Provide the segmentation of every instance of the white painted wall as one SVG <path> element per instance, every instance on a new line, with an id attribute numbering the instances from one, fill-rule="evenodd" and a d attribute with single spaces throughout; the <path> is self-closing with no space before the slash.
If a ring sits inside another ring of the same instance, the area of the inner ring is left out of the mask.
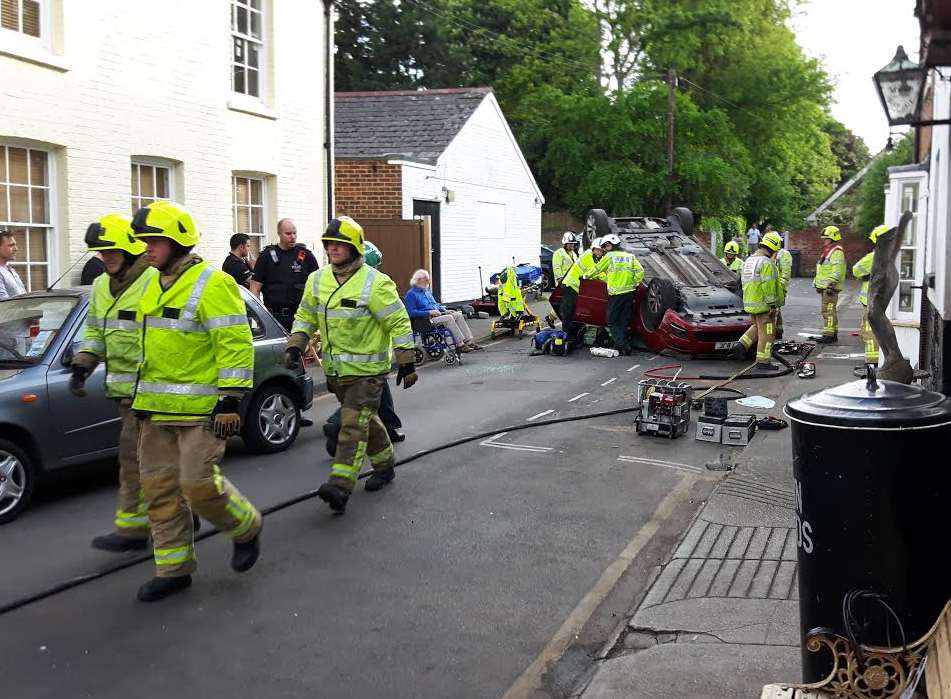
<path id="1" fill-rule="evenodd" d="M 951 190 L 951 128 L 946 125 L 933 127 L 932 136 L 929 188 L 929 242 L 933 242 L 926 261 L 928 271 L 935 273 L 935 289 L 929 291 L 931 301 L 946 321 L 951 311 L 951 287 L 946 276 L 951 268 L 948 227 L 951 223 L 949 216 L 949 194 Z M 951 84 L 946 80 L 935 80 L 934 120 L 951 119 Z"/>
<path id="2" fill-rule="evenodd" d="M 314 249 L 327 219 L 323 114 L 325 57 L 323 3 L 267 1 L 267 57 L 262 102 L 231 92 L 230 0 L 94 0 L 48 0 L 54 34 L 48 42 L 23 43 L 23 36 L 0 30 L 0 143 L 26 144 L 52 151 L 57 175 L 55 231 L 52 236 L 53 270 L 62 270 L 85 249 L 82 236 L 88 223 L 111 211 L 130 213 L 130 157 L 144 155 L 178 161 L 178 198 L 193 212 L 204 236 L 197 252 L 218 263 L 226 256 L 232 228 L 231 172 L 258 173 L 271 176 L 267 230 L 273 240 L 278 216 L 294 217 L 303 242 Z"/>
<path id="3" fill-rule="evenodd" d="M 481 294 L 478 269 L 481 264 L 485 283 L 492 273 L 499 271 L 513 260 L 538 264 L 541 235 L 541 207 L 544 200 L 508 126 L 494 95 L 486 97 L 438 160 L 435 168 L 403 164 L 403 218 L 412 218 L 412 199 L 441 200 L 441 301 L 450 303 L 478 298 Z M 450 203 L 445 202 L 444 187 L 453 192 L 455 199 Z M 504 221 L 504 231 L 499 231 L 500 221 Z"/>

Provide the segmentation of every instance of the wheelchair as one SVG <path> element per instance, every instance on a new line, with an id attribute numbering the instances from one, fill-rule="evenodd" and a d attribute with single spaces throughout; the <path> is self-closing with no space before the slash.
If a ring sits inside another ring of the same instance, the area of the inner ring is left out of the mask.
<path id="1" fill-rule="evenodd" d="M 429 318 L 411 318 L 414 340 L 416 344 L 414 350 L 417 364 L 421 365 L 428 359 L 435 361 L 443 359 L 447 366 L 458 366 L 462 364 L 461 354 L 457 351 L 454 339 L 447 328 L 434 326 Z"/>

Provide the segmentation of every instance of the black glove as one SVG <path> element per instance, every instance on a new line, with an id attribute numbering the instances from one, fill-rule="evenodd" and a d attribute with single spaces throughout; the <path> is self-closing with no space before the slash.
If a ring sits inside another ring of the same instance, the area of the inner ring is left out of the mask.
<path id="1" fill-rule="evenodd" d="M 413 386 L 417 382 L 418 377 L 415 371 L 415 366 L 412 362 L 405 364 L 400 364 L 398 368 L 396 383 L 399 386 L 402 382 L 404 390 Z"/>
<path id="2" fill-rule="evenodd" d="M 89 376 L 90 372 L 88 368 L 74 364 L 72 367 L 72 374 L 69 381 L 69 389 L 72 394 L 78 397 L 84 397 L 87 395 L 84 387 L 85 380 Z"/>
<path id="3" fill-rule="evenodd" d="M 286 367 L 291 370 L 295 370 L 300 368 L 302 364 L 302 351 L 297 346 L 288 346 L 285 351 L 284 363 Z"/>
<path id="4" fill-rule="evenodd" d="M 239 401 L 236 397 L 230 396 L 220 398 L 212 413 L 214 435 L 220 439 L 226 439 L 239 433 L 241 428 L 241 420 L 239 410 Z"/>

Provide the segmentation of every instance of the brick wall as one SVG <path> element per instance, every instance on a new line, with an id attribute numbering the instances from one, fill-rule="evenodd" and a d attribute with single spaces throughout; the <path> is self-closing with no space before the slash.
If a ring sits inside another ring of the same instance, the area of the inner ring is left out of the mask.
<path id="1" fill-rule="evenodd" d="M 822 229 L 815 227 L 804 229 L 791 231 L 787 243 L 788 250 L 800 250 L 800 275 L 805 276 L 812 276 L 825 242 L 818 237 Z M 852 265 L 872 249 L 864 235 L 845 226 L 840 226 L 840 230 L 848 268 L 850 273 Z"/>
<path id="2" fill-rule="evenodd" d="M 337 213 L 355 218 L 380 219 L 401 218 L 402 210 L 402 193 L 401 166 L 378 160 L 349 160 L 337 159 L 335 166 L 335 189 Z"/>

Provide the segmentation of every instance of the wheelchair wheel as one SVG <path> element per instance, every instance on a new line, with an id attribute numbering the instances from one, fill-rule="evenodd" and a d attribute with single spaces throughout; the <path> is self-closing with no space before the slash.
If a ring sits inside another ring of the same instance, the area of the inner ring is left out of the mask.
<path id="1" fill-rule="evenodd" d="M 453 350 L 451 349 L 446 352 L 444 359 L 447 366 L 454 366 L 457 362 L 461 365 L 461 357 Z"/>
<path id="2" fill-rule="evenodd" d="M 416 364 L 423 364 L 425 360 L 425 355 L 422 349 L 416 347 L 414 349 Z"/>
<path id="3" fill-rule="evenodd" d="M 440 359 L 444 354 L 444 349 L 437 347 L 431 347 L 426 349 L 427 354 L 431 359 L 436 360 Z"/>

